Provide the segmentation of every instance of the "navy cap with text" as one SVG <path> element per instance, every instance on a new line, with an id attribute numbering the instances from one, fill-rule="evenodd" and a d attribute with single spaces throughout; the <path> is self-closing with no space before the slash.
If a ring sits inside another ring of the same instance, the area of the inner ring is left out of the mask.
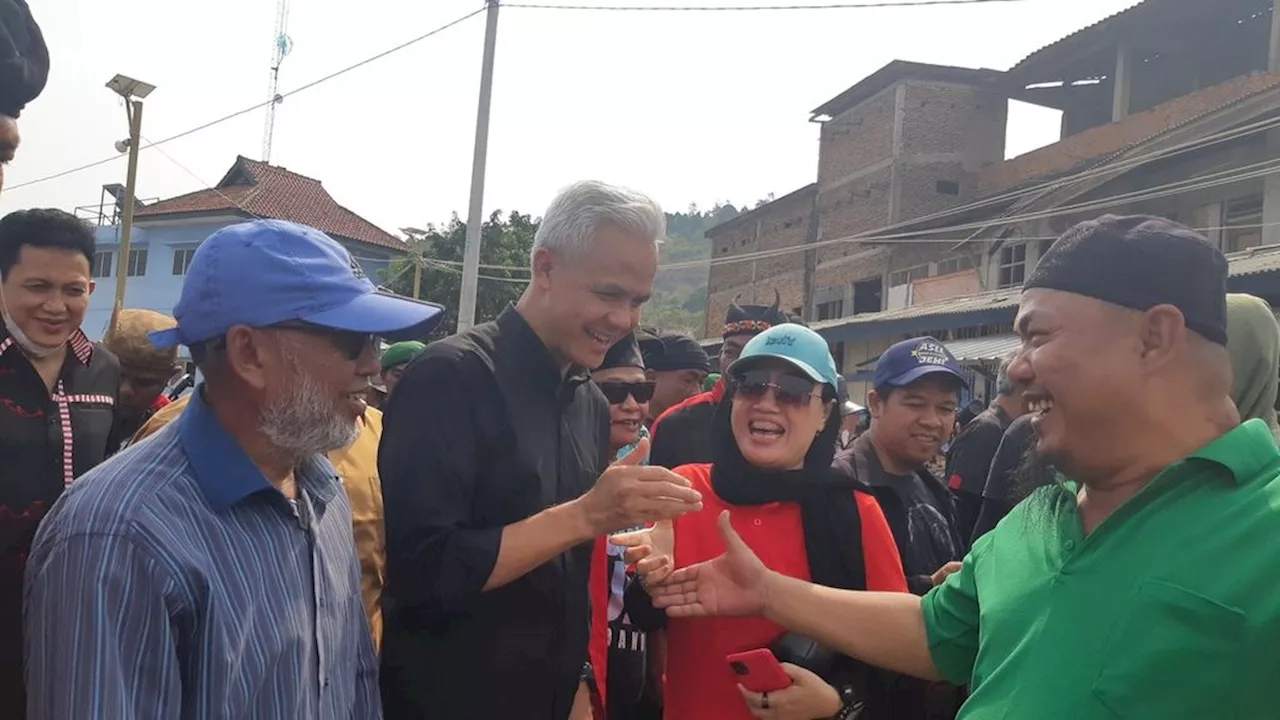
<path id="1" fill-rule="evenodd" d="M 944 374 L 954 377 L 967 387 L 968 383 L 958 362 L 941 341 L 927 336 L 905 340 L 893 345 L 880 356 L 874 376 L 873 387 L 904 387 L 930 374 Z"/>

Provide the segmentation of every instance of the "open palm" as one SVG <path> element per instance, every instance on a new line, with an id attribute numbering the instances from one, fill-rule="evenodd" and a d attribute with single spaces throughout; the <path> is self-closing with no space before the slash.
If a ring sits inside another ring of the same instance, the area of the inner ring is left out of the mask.
<path id="1" fill-rule="evenodd" d="M 736 616 L 761 614 L 764 603 L 763 587 L 767 569 L 755 554 L 751 551 L 732 527 L 729 512 L 725 510 L 718 518 L 719 529 L 727 549 L 725 553 L 713 559 L 674 571 L 663 584 L 650 589 L 654 606 L 665 609 L 671 617 L 695 617 L 713 615 L 725 615 Z"/>

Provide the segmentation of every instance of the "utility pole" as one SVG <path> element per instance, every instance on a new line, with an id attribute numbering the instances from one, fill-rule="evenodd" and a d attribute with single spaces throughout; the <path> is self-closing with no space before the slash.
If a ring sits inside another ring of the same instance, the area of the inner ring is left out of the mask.
<path id="1" fill-rule="evenodd" d="M 423 258 L 420 254 L 414 258 L 415 262 L 414 278 L 413 283 L 413 297 L 415 300 L 420 299 L 420 290 L 422 275 L 422 271 L 424 262 Z"/>
<path id="2" fill-rule="evenodd" d="M 129 266 L 131 236 L 136 200 L 136 180 L 141 140 L 141 128 L 143 109 L 142 99 L 155 90 L 154 86 L 117 74 L 106 86 L 124 97 L 130 132 L 128 143 L 128 162 L 123 214 L 120 235 L 119 257 L 117 265 L 114 303 L 107 334 L 114 332 L 120 312 L 124 305 Z"/>
<path id="3" fill-rule="evenodd" d="M 493 74 L 499 4 L 499 0 L 487 0 L 486 27 L 479 98 L 467 229 L 457 327 L 457 332 L 462 332 L 475 325 L 475 316 L 483 218 L 483 200 Z"/>

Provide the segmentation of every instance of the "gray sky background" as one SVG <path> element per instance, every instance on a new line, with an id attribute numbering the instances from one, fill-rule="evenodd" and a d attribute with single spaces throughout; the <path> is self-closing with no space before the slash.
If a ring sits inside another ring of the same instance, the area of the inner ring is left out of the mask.
<path id="1" fill-rule="evenodd" d="M 818 128 L 807 122 L 810 110 L 893 59 L 1003 69 L 1061 37 L 1134 4 L 1132 0 L 1026 0 L 1016 3 L 946 7 L 740 12 L 603 12 L 503 8 L 499 24 L 485 213 L 499 208 L 539 214 L 559 187 L 588 176 L 646 190 L 673 211 L 726 199 L 740 205 L 814 181 Z M 103 183 L 124 182 L 124 158 L 74 175 L 26 187 L 12 186 L 116 154 L 112 143 L 128 135 L 124 109 L 103 83 L 118 71 L 159 86 L 146 105 L 143 135 L 155 141 L 267 99 L 275 0 L 222 0 L 216 4 L 154 0 L 59 0 L 34 4 L 54 60 L 48 88 L 21 116 L 23 147 L 8 172 L 0 213 L 28 207 L 96 205 Z M 338 201 L 387 229 L 447 221 L 453 211 L 466 215 L 484 22 L 483 12 L 453 29 L 286 100 L 278 109 L 272 163 L 321 180 Z M 289 31 L 295 47 L 283 65 L 281 91 L 287 91 L 446 23 L 482 5 L 479 0 L 292 0 Z M 139 198 L 167 197 L 215 184 L 239 154 L 259 158 L 266 110 L 260 110 L 176 141 L 142 153 L 139 175 Z M 1058 113 L 1019 104 L 1010 111 L 1009 156 L 1057 140 Z M 662 0 L 664 4 L 753 4 L 728 0 Z M 583 4 L 622 5 L 624 0 L 583 0 Z"/>

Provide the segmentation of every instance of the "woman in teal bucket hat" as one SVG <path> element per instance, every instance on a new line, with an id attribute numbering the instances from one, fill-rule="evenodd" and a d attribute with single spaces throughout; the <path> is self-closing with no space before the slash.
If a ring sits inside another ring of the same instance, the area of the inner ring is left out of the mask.
<path id="1" fill-rule="evenodd" d="M 704 510 L 644 530 L 613 537 L 614 543 L 628 547 L 626 560 L 635 563 L 646 587 L 659 586 L 677 565 L 687 566 L 719 556 L 724 550 L 716 524 L 731 524 L 768 567 L 780 573 L 836 588 L 907 592 L 907 586 L 891 531 L 875 499 L 855 480 L 837 474 L 831 467 L 841 424 L 837 370 L 825 340 L 809 328 L 789 323 L 772 327 L 750 340 L 727 374 L 726 395 L 712 422 L 713 463 L 675 468 L 703 495 Z M 754 717 L 803 718 L 833 717 L 871 703 L 865 667 L 759 618 L 668 618 L 649 603 L 644 592 L 627 594 L 627 613 L 642 628 L 668 630 L 664 717 L 670 720 L 749 720 Z M 727 655 L 766 648 L 782 662 L 790 684 L 765 693 L 746 691 L 726 668 Z"/>

